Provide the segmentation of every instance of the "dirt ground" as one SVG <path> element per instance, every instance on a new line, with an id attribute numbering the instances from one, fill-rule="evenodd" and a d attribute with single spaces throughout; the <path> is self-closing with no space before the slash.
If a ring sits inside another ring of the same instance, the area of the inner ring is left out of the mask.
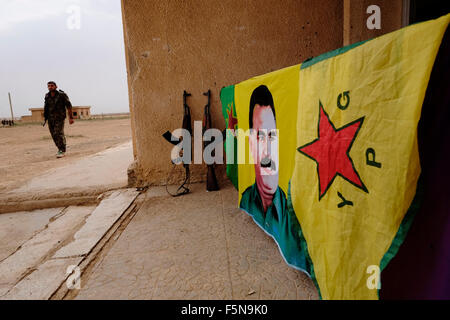
<path id="1" fill-rule="evenodd" d="M 41 124 L 20 124 L 14 127 L 0 127 L 0 194 L 18 187 L 31 178 L 49 169 L 69 164 L 87 155 L 93 154 L 125 142 L 131 140 L 130 118 L 124 118 L 114 119 L 76 120 L 72 126 L 66 120 L 65 131 L 67 146 L 66 158 L 56 159 L 57 149 L 52 140 L 47 125 L 43 128 Z"/>

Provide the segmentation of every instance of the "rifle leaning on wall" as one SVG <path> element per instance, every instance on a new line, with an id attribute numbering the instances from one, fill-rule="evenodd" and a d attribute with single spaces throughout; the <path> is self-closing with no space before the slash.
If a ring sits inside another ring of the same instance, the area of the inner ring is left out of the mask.
<path id="1" fill-rule="evenodd" d="M 183 95 L 183 115 L 182 128 L 188 131 L 192 137 L 192 131 L 190 109 L 188 105 L 187 106 L 186 98 L 192 95 L 184 90 Z M 170 193 L 167 186 L 168 182 L 166 182 L 166 190 L 171 196 L 175 197 L 189 193 L 190 191 L 186 184 L 189 185 L 190 181 L 190 174 L 189 163 L 182 162 L 185 169 L 185 178 L 182 184 L 178 188 L 175 194 Z M 182 141 L 181 137 L 174 137 L 170 131 L 166 131 L 162 136 L 170 143 L 176 146 Z M 179 163 L 182 158 L 182 154 L 179 154 L 179 158 L 171 161 L 175 165 Z"/>
<path id="2" fill-rule="evenodd" d="M 217 180 L 215 173 L 214 164 L 208 164 L 207 167 L 207 176 L 206 187 L 207 191 L 216 191 L 220 189 L 218 185 Z M 209 89 L 207 92 L 203 93 L 203 95 L 207 96 L 208 100 L 207 105 L 205 105 L 204 111 L 202 131 L 204 137 L 205 132 L 212 127 L 212 124 L 210 112 L 210 99 L 211 93 Z M 212 142 L 210 141 L 204 141 L 203 146 L 204 149 Z"/>

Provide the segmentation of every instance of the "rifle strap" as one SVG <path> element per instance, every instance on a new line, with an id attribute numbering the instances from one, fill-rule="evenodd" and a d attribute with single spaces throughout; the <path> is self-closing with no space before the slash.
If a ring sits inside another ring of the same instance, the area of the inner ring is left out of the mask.
<path id="1" fill-rule="evenodd" d="M 165 187 L 168 194 L 172 196 L 172 197 L 176 197 L 189 193 L 190 191 L 188 187 L 190 183 L 190 172 L 189 165 L 185 164 L 183 164 L 183 165 L 185 169 L 185 178 L 183 182 L 178 188 L 175 194 L 171 193 L 168 189 L 168 182 L 170 175 L 168 176 Z M 173 163 L 173 164 L 172 173 L 173 171 L 173 170 L 177 164 Z"/>

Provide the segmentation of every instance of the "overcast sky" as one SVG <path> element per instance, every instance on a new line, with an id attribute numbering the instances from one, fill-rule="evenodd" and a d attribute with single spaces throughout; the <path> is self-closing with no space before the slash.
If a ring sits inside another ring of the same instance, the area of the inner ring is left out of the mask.
<path id="1" fill-rule="evenodd" d="M 15 117 L 29 114 L 28 107 L 43 107 L 44 96 L 47 91 L 47 81 L 52 80 L 56 82 L 59 88 L 67 93 L 73 105 L 92 105 L 91 113 L 128 112 L 128 97 L 121 11 L 120 0 L 0 0 L 0 117 L 10 117 L 8 93 L 11 92 Z"/>

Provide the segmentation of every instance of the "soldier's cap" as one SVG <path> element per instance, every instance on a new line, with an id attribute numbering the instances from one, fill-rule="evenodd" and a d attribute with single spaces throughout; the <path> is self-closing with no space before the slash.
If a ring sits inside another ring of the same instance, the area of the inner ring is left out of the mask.
<path id="1" fill-rule="evenodd" d="M 56 83 L 54 81 L 50 81 L 46 84 L 50 85 L 48 84 L 52 84 L 56 86 Z"/>

